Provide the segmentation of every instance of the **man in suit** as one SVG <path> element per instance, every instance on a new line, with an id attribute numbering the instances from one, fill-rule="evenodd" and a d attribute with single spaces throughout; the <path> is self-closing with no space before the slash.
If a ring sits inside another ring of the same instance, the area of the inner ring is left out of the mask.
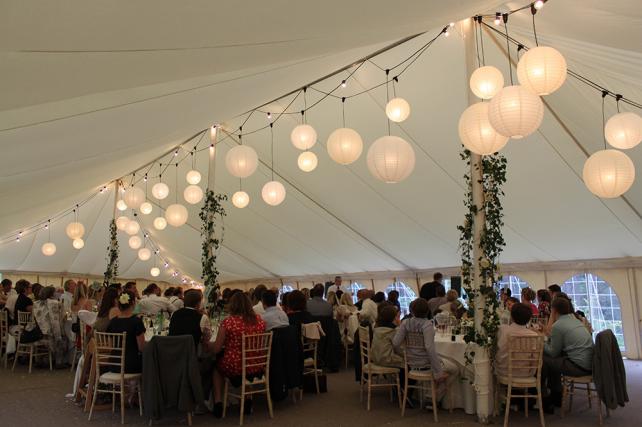
<path id="1" fill-rule="evenodd" d="M 428 301 L 431 299 L 436 297 L 437 287 L 442 285 L 443 275 L 437 271 L 433 276 L 433 281 L 426 283 L 421 287 L 420 292 L 420 297 Z"/>
<path id="2" fill-rule="evenodd" d="M 319 317 L 333 317 L 333 309 L 330 303 L 329 303 L 323 299 L 324 291 L 324 286 L 321 284 L 316 284 L 310 292 L 311 299 L 307 303 L 307 310 L 312 316 Z"/>

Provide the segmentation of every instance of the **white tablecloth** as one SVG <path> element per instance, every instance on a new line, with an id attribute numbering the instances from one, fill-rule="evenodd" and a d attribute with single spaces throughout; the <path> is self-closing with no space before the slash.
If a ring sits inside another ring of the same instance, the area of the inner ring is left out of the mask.
<path id="1" fill-rule="evenodd" d="M 453 363 L 459 368 L 458 378 L 449 384 L 453 399 L 453 408 L 463 408 L 467 414 L 476 414 L 476 395 L 472 384 L 473 374 L 472 365 L 466 365 L 465 354 L 468 345 L 464 341 L 462 336 L 456 336 L 456 340 L 453 342 L 450 335 L 443 335 L 437 331 L 435 338 L 436 347 L 440 357 Z M 443 403 L 447 407 L 450 405 L 448 399 L 444 399 Z"/>

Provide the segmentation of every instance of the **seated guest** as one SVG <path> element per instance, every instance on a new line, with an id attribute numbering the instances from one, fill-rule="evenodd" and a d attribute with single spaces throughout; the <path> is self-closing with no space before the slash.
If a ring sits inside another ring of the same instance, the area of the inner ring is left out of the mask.
<path id="1" fill-rule="evenodd" d="M 451 288 L 446 294 L 446 303 L 442 304 L 439 308 L 442 312 L 449 312 L 452 316 L 456 316 L 458 311 L 462 304 L 459 300 L 459 295 L 457 291 Z"/>
<path id="2" fill-rule="evenodd" d="M 508 375 L 509 359 L 509 337 L 514 336 L 535 336 L 539 335 L 534 330 L 526 328 L 532 316 L 531 308 L 525 304 L 518 303 L 513 305 L 510 313 L 512 321 L 510 325 L 500 325 L 498 334 L 497 350 L 495 360 L 495 372 L 499 375 Z M 519 376 L 527 377 L 533 376 L 535 372 L 525 372 Z"/>
<path id="3" fill-rule="evenodd" d="M 545 318 L 550 317 L 551 311 L 551 305 L 550 307 L 552 301 L 550 292 L 546 289 L 541 289 L 537 291 L 538 306 L 537 308 L 540 317 Z"/>
<path id="4" fill-rule="evenodd" d="M 92 306 L 90 301 L 87 296 L 87 287 L 84 282 L 78 282 L 74 290 L 73 297 L 71 304 L 71 313 L 77 313 L 81 310 L 91 310 Z"/>
<path id="5" fill-rule="evenodd" d="M 587 318 L 584 312 L 580 310 L 576 310 L 575 313 L 576 318 L 582 322 L 592 336 L 593 333 L 593 329 L 591 324 Z"/>
<path id="6" fill-rule="evenodd" d="M 386 297 L 384 292 L 380 291 L 378 293 L 377 291 L 371 299 L 378 305 L 386 301 Z"/>
<path id="7" fill-rule="evenodd" d="M 267 291 L 267 287 L 263 284 L 259 284 L 251 295 L 251 299 L 253 306 L 254 312 L 259 315 L 263 313 L 264 309 L 262 303 L 262 297 L 263 293 Z"/>
<path id="8" fill-rule="evenodd" d="M 183 294 L 183 289 L 179 286 L 175 288 L 174 287 L 172 295 L 169 298 L 169 303 L 174 306 L 174 310 L 176 310 L 180 309 L 184 307 Z"/>
<path id="9" fill-rule="evenodd" d="M 126 332 L 125 345 L 125 373 L 142 373 L 142 353 L 145 343 L 145 327 L 141 319 L 133 314 L 135 306 L 135 295 L 129 291 L 123 291 L 118 298 L 118 304 L 119 312 L 117 316 L 110 321 L 106 332 L 111 333 L 121 333 Z"/>
<path id="10" fill-rule="evenodd" d="M 269 290 L 263 293 L 262 300 L 264 311 L 260 316 L 264 321 L 266 325 L 266 330 L 269 330 L 286 326 L 289 326 L 289 319 L 287 314 L 277 306 L 277 293 L 273 291 Z"/>
<path id="11" fill-rule="evenodd" d="M 109 287 L 104 291 L 102 299 L 99 305 L 96 321 L 93 326 L 93 330 L 100 332 L 105 332 L 111 320 L 119 314 L 118 303 L 118 292 L 116 288 Z"/>
<path id="12" fill-rule="evenodd" d="M 64 364 L 68 345 L 67 338 L 65 334 L 63 325 L 64 319 L 63 304 L 55 296 L 55 288 L 52 286 L 47 286 L 40 291 L 38 300 L 34 304 L 33 310 L 34 318 L 44 337 L 48 341 L 49 347 L 55 357 L 56 366 L 60 366 Z"/>
<path id="13" fill-rule="evenodd" d="M 201 291 L 197 289 L 191 289 L 185 292 L 184 299 L 184 307 L 174 312 L 170 320 L 169 331 L 169 336 L 184 335 L 192 335 L 197 349 L 203 350 L 201 344 L 208 344 L 210 340 L 212 332 L 209 317 L 203 313 L 202 306 L 203 295 Z"/>
<path id="14" fill-rule="evenodd" d="M 377 319 L 378 310 L 378 306 L 372 298 L 375 296 L 374 291 L 370 290 L 363 290 L 363 298 L 362 307 L 358 313 L 360 324 L 367 324 L 374 325 Z"/>
<path id="15" fill-rule="evenodd" d="M 310 292 L 311 299 L 307 304 L 307 310 L 312 316 L 317 317 L 333 317 L 333 309 L 331 304 L 323 300 L 324 288 L 322 284 L 317 284 Z"/>
<path id="16" fill-rule="evenodd" d="M 12 308 L 7 307 L 7 303 L 12 296 L 15 296 L 17 299 L 17 293 L 12 287 L 12 281 L 8 279 L 3 279 L 0 285 L 1 286 L 0 293 L 0 308 L 7 308 L 10 312 L 13 311 Z"/>
<path id="17" fill-rule="evenodd" d="M 327 291 L 326 301 L 332 306 L 333 310 L 333 315 L 335 315 L 336 306 L 338 305 L 338 297 L 336 296 L 336 292 L 332 291 Z"/>
<path id="18" fill-rule="evenodd" d="M 265 322 L 254 311 L 250 300 L 244 293 L 236 293 L 231 298 L 229 305 L 229 316 L 223 320 L 219 328 L 216 340 L 213 345 L 214 353 L 224 352 L 221 358 L 217 358 L 217 368 L 214 372 L 214 415 L 218 418 L 222 417 L 223 406 L 222 401 L 222 395 L 225 378 L 228 378 L 234 387 L 240 387 L 242 380 L 241 376 L 242 372 L 241 360 L 242 356 L 242 339 L 243 335 L 257 334 L 265 332 Z M 258 369 L 249 367 L 247 373 L 249 379 L 263 374 Z M 251 413 L 251 399 L 245 402 L 245 413 Z"/>
<path id="19" fill-rule="evenodd" d="M 443 305 L 447 303 L 448 301 L 446 297 L 446 291 L 444 285 L 438 284 L 435 292 L 436 296 L 428 301 L 429 313 L 429 318 L 433 317 L 438 309 Z"/>
<path id="20" fill-rule="evenodd" d="M 539 312 L 537 306 L 533 302 L 536 296 L 536 293 L 530 287 L 526 287 L 521 290 L 521 303 L 526 305 L 530 307 L 532 312 L 532 316 L 538 316 Z"/>
<path id="21" fill-rule="evenodd" d="M 393 305 L 387 305 L 382 307 L 379 313 L 376 325 L 373 330 L 373 336 L 371 348 L 371 354 L 372 362 L 381 366 L 403 368 L 403 355 L 396 351 L 393 345 L 393 341 L 399 322 L 399 317 L 400 311 Z"/>
<path id="22" fill-rule="evenodd" d="M 308 301 L 302 291 L 294 290 L 288 294 L 288 308 L 289 312 L 287 314 L 290 325 L 294 326 L 300 339 L 301 329 L 301 325 L 313 322 L 312 317 L 307 310 L 307 305 Z"/>
<path id="23" fill-rule="evenodd" d="M 507 287 L 500 289 L 499 296 L 500 304 L 502 308 L 506 308 L 507 301 L 512 295 L 511 289 Z"/>
<path id="24" fill-rule="evenodd" d="M 361 310 L 363 302 L 365 298 L 364 296 L 366 291 L 365 289 L 358 289 L 356 296 L 357 297 L 357 301 L 355 304 L 355 308 L 356 306 L 357 310 Z"/>
<path id="25" fill-rule="evenodd" d="M 303 294 L 306 300 L 306 301 L 310 299 L 310 289 L 308 288 L 303 288 L 301 291 Z"/>
<path id="26" fill-rule="evenodd" d="M 399 293 L 397 290 L 393 290 L 388 293 L 388 297 L 387 301 L 393 305 L 396 306 L 399 311 L 401 310 L 399 299 Z"/>
<path id="27" fill-rule="evenodd" d="M 15 289 L 17 296 L 13 305 L 13 311 L 10 310 L 13 320 L 13 324 L 18 324 L 18 312 L 33 312 L 33 303 L 32 299 L 28 297 L 32 289 L 31 285 L 27 280 L 21 279 L 16 282 Z"/>
<path id="28" fill-rule="evenodd" d="M 137 301 L 141 298 L 140 297 L 137 287 L 136 282 L 130 281 L 124 285 L 123 290 L 132 292 L 134 294 Z"/>
<path id="29" fill-rule="evenodd" d="M 551 295 L 551 299 L 554 300 L 557 296 L 558 294 L 562 293 L 561 287 L 558 284 L 554 284 L 547 287 Z"/>
<path id="30" fill-rule="evenodd" d="M 162 297 L 160 287 L 154 283 L 151 283 L 146 289 L 147 297 L 143 298 L 139 303 L 140 307 L 140 313 L 148 315 L 156 315 L 161 312 L 173 313 L 176 309 L 173 305 L 170 304 L 167 298 Z"/>
<path id="31" fill-rule="evenodd" d="M 33 300 L 36 300 L 39 296 L 39 294 L 40 290 L 44 287 L 39 283 L 33 283 L 31 287 L 33 289 L 31 289 Z"/>
<path id="32" fill-rule="evenodd" d="M 509 297 L 506 301 L 506 309 L 510 311 L 512 310 L 512 306 L 515 304 L 520 303 L 520 302 L 517 298 L 513 297 Z"/>
<path id="33" fill-rule="evenodd" d="M 176 288 L 172 287 L 168 287 L 163 293 L 163 297 L 169 301 L 172 296 L 173 296 L 174 290 Z"/>
<path id="34" fill-rule="evenodd" d="M 339 304 L 336 308 L 336 317 L 338 321 L 344 321 L 353 314 L 355 314 L 358 310 L 353 302 L 352 295 L 348 292 L 343 293 L 340 299 Z"/>

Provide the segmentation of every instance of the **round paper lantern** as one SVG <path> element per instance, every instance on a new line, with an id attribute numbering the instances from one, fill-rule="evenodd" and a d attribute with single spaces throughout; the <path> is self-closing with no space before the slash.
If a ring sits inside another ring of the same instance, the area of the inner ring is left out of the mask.
<path id="1" fill-rule="evenodd" d="M 126 189 L 123 195 L 123 199 L 127 205 L 133 209 L 138 209 L 145 200 L 145 194 L 143 190 L 135 186 L 131 186 Z"/>
<path id="2" fill-rule="evenodd" d="M 160 269 L 158 267 L 154 267 L 150 269 L 150 275 L 154 277 L 158 277 L 160 274 Z"/>
<path id="3" fill-rule="evenodd" d="M 363 142 L 361 137 L 355 130 L 348 128 L 339 128 L 331 133 L 327 141 L 327 150 L 330 157 L 336 162 L 343 165 L 347 165 L 356 161 L 361 155 L 363 148 Z"/>
<path id="4" fill-rule="evenodd" d="M 129 222 L 130 221 L 128 217 L 124 216 L 119 216 L 116 220 L 116 225 L 118 230 L 124 231 L 125 230 L 127 225 Z"/>
<path id="5" fill-rule="evenodd" d="M 69 238 L 73 240 L 76 239 L 82 238 L 85 232 L 85 229 L 83 225 L 79 222 L 72 222 L 67 225 L 66 229 L 66 233 Z"/>
<path id="6" fill-rule="evenodd" d="M 234 206 L 241 209 L 245 207 L 249 204 L 250 200 L 249 195 L 244 191 L 238 191 L 233 194 L 232 198 L 232 202 Z"/>
<path id="7" fill-rule="evenodd" d="M 521 58 L 517 66 L 517 75 L 521 86 L 538 95 L 547 95 L 552 93 L 561 87 L 565 80 L 567 75 L 567 65 L 565 59 L 561 53 L 552 47 L 542 46 L 529 49 Z"/>
<path id="8" fill-rule="evenodd" d="M 297 160 L 298 166 L 302 171 L 307 172 L 313 171 L 317 166 L 318 162 L 318 158 L 313 152 L 309 151 L 305 151 L 299 155 Z"/>
<path id="9" fill-rule="evenodd" d="M 167 224 L 167 222 L 165 218 L 163 217 L 156 217 L 153 222 L 153 226 L 158 230 L 162 230 L 166 228 Z"/>
<path id="10" fill-rule="evenodd" d="M 484 66 L 477 69 L 472 73 L 469 84 L 472 91 L 476 96 L 482 99 L 490 99 L 502 89 L 504 85 L 504 79 L 500 70 L 492 66 Z"/>
<path id="11" fill-rule="evenodd" d="M 410 113 L 410 106 L 406 100 L 402 98 L 398 97 L 390 100 L 387 104 L 385 109 L 387 117 L 394 122 L 402 122 L 407 119 Z"/>
<path id="12" fill-rule="evenodd" d="M 126 203 L 121 199 L 122 200 L 118 200 L 116 205 L 118 210 L 121 211 L 125 211 L 128 207 Z"/>
<path id="13" fill-rule="evenodd" d="M 533 133 L 540 125 L 543 118 L 544 106 L 539 96 L 519 85 L 503 87 L 492 99 L 489 104 L 489 112 L 488 114 L 490 123 L 497 132 L 504 136 L 516 139 L 520 139 Z"/>
<path id="14" fill-rule="evenodd" d="M 140 248 L 142 245 L 142 239 L 137 235 L 133 235 L 135 236 L 131 236 L 128 241 L 128 244 L 130 248 L 135 250 Z"/>
<path id="15" fill-rule="evenodd" d="M 84 246 L 84 241 L 82 238 L 78 238 L 73 240 L 72 245 L 75 249 L 82 249 Z"/>
<path id="16" fill-rule="evenodd" d="M 256 151 L 252 148 L 248 146 L 240 145 L 229 150 L 226 156 L 225 163 L 229 173 L 238 178 L 245 178 L 251 176 L 255 171 L 258 166 L 258 157 Z"/>
<path id="17" fill-rule="evenodd" d="M 192 204 L 196 204 L 200 202 L 203 198 L 204 194 L 202 188 L 197 185 L 190 185 L 185 188 L 184 193 L 184 198 L 188 203 Z"/>
<path id="18" fill-rule="evenodd" d="M 148 248 L 144 247 L 138 250 L 138 258 L 142 261 L 146 261 L 150 259 L 151 257 L 151 250 Z"/>
<path id="19" fill-rule="evenodd" d="M 400 137 L 394 136 L 385 136 L 376 140 L 370 147 L 367 154 L 367 165 L 372 175 L 378 179 L 387 183 L 397 183 L 407 178 L 413 170 L 415 165 L 415 154 L 413 149 L 410 144 Z"/>
<path id="20" fill-rule="evenodd" d="M 169 194 L 169 187 L 164 183 L 160 182 L 155 184 L 152 188 L 152 194 L 156 199 L 161 200 L 165 199 Z"/>
<path id="21" fill-rule="evenodd" d="M 604 130 L 606 139 L 613 147 L 621 149 L 629 149 L 634 147 L 642 141 L 642 118 L 636 114 L 631 112 L 623 112 L 612 116 L 607 122 Z"/>
<path id="22" fill-rule="evenodd" d="M 186 175 L 186 181 L 190 184 L 194 185 L 198 184 L 201 180 L 201 175 L 198 171 L 194 170 L 190 170 Z"/>
<path id="23" fill-rule="evenodd" d="M 317 138 L 317 134 L 314 128 L 307 124 L 302 124 L 297 126 L 292 130 L 291 135 L 291 141 L 296 148 L 302 150 L 308 150 L 315 145 Z"/>
<path id="24" fill-rule="evenodd" d="M 134 220 L 130 220 L 127 224 L 125 228 L 125 230 L 126 234 L 131 235 L 129 236 L 136 235 L 140 230 L 140 224 L 136 221 Z"/>
<path id="25" fill-rule="evenodd" d="M 617 150 L 608 149 L 598 151 L 590 156 L 585 163 L 583 170 L 583 179 L 588 189 L 594 194 L 602 198 L 613 198 L 618 197 L 625 193 L 633 184 L 635 177 L 635 168 L 633 163 L 627 155 Z"/>
<path id="26" fill-rule="evenodd" d="M 172 204 L 166 209 L 165 216 L 167 223 L 175 227 L 179 227 L 183 225 L 187 222 L 188 216 L 188 212 L 185 206 L 178 204 Z"/>
<path id="27" fill-rule="evenodd" d="M 147 215 L 151 213 L 153 209 L 153 207 L 151 203 L 149 202 L 145 202 L 141 204 L 139 209 L 142 214 Z"/>
<path id="28" fill-rule="evenodd" d="M 509 138 L 497 133 L 490 123 L 488 117 L 489 103 L 483 102 L 479 102 L 468 107 L 462 114 L 459 121 L 458 129 L 460 138 L 464 146 L 469 150 L 477 154 L 484 155 L 492 154 L 502 149 L 507 143 Z"/>
<path id="29" fill-rule="evenodd" d="M 56 246 L 53 242 L 48 242 L 43 244 L 41 248 L 42 252 L 45 256 L 53 256 L 56 252 Z"/>
<path id="30" fill-rule="evenodd" d="M 284 186 L 280 182 L 276 181 L 271 181 L 266 183 L 263 187 L 262 192 L 262 197 L 264 201 L 268 204 L 272 206 L 276 206 L 282 203 L 286 195 L 286 191 Z"/>

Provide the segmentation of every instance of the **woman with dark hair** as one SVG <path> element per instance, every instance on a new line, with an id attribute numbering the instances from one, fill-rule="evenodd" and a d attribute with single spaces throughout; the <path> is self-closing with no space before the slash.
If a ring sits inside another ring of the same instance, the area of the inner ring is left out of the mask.
<path id="1" fill-rule="evenodd" d="M 40 291 L 38 300 L 34 304 L 33 311 L 35 321 L 48 343 L 50 349 L 55 356 L 56 365 L 59 366 L 65 363 L 65 358 L 68 347 L 67 337 L 64 332 L 63 321 L 63 308 L 62 303 L 55 298 L 55 288 L 52 286 L 47 286 Z"/>
<path id="2" fill-rule="evenodd" d="M 552 300 L 550 292 L 546 289 L 541 289 L 537 291 L 538 308 L 539 316 L 545 318 L 550 317 L 551 311 L 551 304 Z"/>
<path id="3" fill-rule="evenodd" d="M 242 365 L 242 340 L 244 335 L 264 333 L 266 329 L 266 325 L 262 318 L 254 312 L 250 299 L 243 292 L 232 294 L 228 306 L 229 316 L 221 322 L 216 339 L 213 345 L 213 352 L 217 354 L 223 350 L 223 356 L 217 359 L 217 368 L 214 372 L 214 415 L 218 418 L 222 417 L 223 406 L 222 401 L 222 395 L 225 378 L 228 378 L 234 387 L 239 387 L 241 383 Z M 247 368 L 248 377 L 253 377 L 262 374 L 258 369 Z M 247 400 L 245 404 L 245 413 L 251 413 L 251 401 Z"/>
<path id="4" fill-rule="evenodd" d="M 377 305 L 385 301 L 386 300 L 386 296 L 384 292 L 380 291 L 379 290 L 372 298 L 372 299 Z"/>
<path id="5" fill-rule="evenodd" d="M 536 294 L 534 290 L 529 287 L 526 287 L 521 290 L 521 303 L 526 305 L 530 307 L 532 312 L 532 316 L 538 316 L 539 312 L 537 306 L 531 301 L 535 300 Z"/>
<path id="6" fill-rule="evenodd" d="M 118 298 L 118 315 L 111 320 L 107 328 L 106 332 L 111 333 L 127 333 L 125 343 L 125 373 L 142 373 L 142 353 L 145 342 L 144 334 L 145 332 L 145 327 L 141 319 L 133 314 L 136 302 L 134 293 L 130 291 L 123 291 Z"/>
<path id="7" fill-rule="evenodd" d="M 94 331 L 105 332 L 111 320 L 119 314 L 118 303 L 117 301 L 118 297 L 118 289 L 109 286 L 104 292 L 99 307 L 96 320 L 93 326 Z"/>

